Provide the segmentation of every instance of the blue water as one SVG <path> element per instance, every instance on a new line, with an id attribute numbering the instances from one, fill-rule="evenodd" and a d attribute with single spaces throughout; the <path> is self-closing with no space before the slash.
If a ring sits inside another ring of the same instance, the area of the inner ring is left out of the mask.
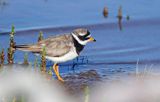
<path id="1" fill-rule="evenodd" d="M 116 18 L 119 6 L 122 6 L 123 14 L 125 16 L 129 15 L 132 19 L 153 19 L 158 18 L 160 17 L 159 8 L 160 1 L 158 0 L 140 0 L 142 1 L 136 0 L 132 1 L 124 0 L 119 1 L 117 0 L 116 1 L 110 0 L 101 0 L 103 1 L 95 0 L 82 0 L 78 1 L 72 0 L 68 1 L 64 0 L 0 0 L 6 2 L 6 5 L 0 5 L 0 30 L 1 32 L 5 31 L 9 31 L 12 24 L 14 24 L 15 25 L 17 30 L 24 29 L 42 28 L 53 27 L 71 26 L 78 25 L 94 24 L 108 22 L 114 22 L 118 19 Z M 102 13 L 104 6 L 107 6 L 109 10 L 109 17 L 106 19 L 104 19 Z"/>
<path id="2" fill-rule="evenodd" d="M 109 0 L 102 1 L 96 0 L 84 0 L 78 1 L 72 0 L 68 1 L 62 0 L 34 0 L 30 1 L 24 0 L 6 0 L 7 4 L 4 6 L 1 5 L 0 10 L 0 48 L 7 48 L 9 41 L 9 32 L 12 24 L 14 24 L 16 28 L 16 34 L 15 38 L 16 44 L 21 44 L 36 43 L 37 41 L 39 31 L 44 31 L 44 37 L 52 36 L 72 31 L 73 29 L 81 27 L 88 28 L 93 36 L 98 41 L 95 43 L 91 43 L 87 45 L 81 55 L 87 57 L 88 62 L 77 66 L 78 72 L 89 69 L 94 69 L 105 75 L 115 74 L 113 73 L 122 69 L 121 73 L 135 72 L 136 63 L 138 62 L 143 65 L 158 65 L 160 62 L 160 45 L 159 41 L 160 37 L 160 17 L 159 8 L 160 0 L 154 0 L 150 1 L 143 0 L 139 1 L 139 0 L 130 1 L 126 0 L 117 1 Z M 123 13 L 122 26 L 122 30 L 119 29 L 118 21 L 117 17 L 117 12 L 120 5 L 122 6 Z M 72 68 L 73 61 L 62 64 L 63 69 L 59 70 L 63 73 L 68 73 L 68 68 Z M 16 62 L 22 62 L 24 53 L 20 51 L 17 51 L 14 57 Z M 109 14 L 108 18 L 104 18 L 102 14 L 103 8 L 106 5 L 109 9 Z M 30 62 L 34 61 L 35 57 L 33 54 L 29 53 L 29 58 Z M 130 20 L 128 22 L 126 19 L 127 14 L 130 16 Z M 48 64 L 52 66 L 52 63 Z"/>

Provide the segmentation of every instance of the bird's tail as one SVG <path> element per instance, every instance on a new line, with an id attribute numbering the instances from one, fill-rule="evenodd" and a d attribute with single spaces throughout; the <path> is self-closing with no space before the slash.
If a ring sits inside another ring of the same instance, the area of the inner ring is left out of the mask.
<path id="1" fill-rule="evenodd" d="M 29 45 L 15 45 L 13 48 L 16 50 L 28 51 L 30 47 Z"/>
<path id="2" fill-rule="evenodd" d="M 40 52 L 41 49 L 38 47 L 34 45 L 16 45 L 13 47 L 15 51 L 16 50 L 27 51 L 32 52 Z"/>

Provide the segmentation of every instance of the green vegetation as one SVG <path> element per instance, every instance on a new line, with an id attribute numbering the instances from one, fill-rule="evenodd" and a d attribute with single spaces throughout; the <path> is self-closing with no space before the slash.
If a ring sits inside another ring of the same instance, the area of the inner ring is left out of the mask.
<path id="1" fill-rule="evenodd" d="M 44 45 L 42 52 L 41 53 L 41 65 L 40 68 L 41 66 L 41 71 L 44 72 L 46 72 L 46 49 Z"/>
<path id="2" fill-rule="evenodd" d="M 13 24 L 11 28 L 10 37 L 9 48 L 7 50 L 7 60 L 8 64 L 14 64 L 14 55 L 15 47 L 14 49 L 15 45 L 14 39 L 15 33 L 15 27 Z M 46 51 L 44 46 L 43 49 L 41 53 L 41 62 L 39 65 L 37 57 L 34 62 L 34 67 L 36 71 L 37 69 L 35 68 L 39 67 L 41 72 L 49 72 L 46 74 L 52 75 L 52 71 L 51 67 L 49 71 L 47 71 L 46 66 L 46 59 L 45 55 L 46 57 Z M 4 64 L 5 60 L 5 58 L 4 49 L 2 49 L 0 53 L 0 67 Z M 28 54 L 26 53 L 25 52 L 24 57 L 23 64 L 26 65 L 32 65 L 30 64 L 29 63 L 28 58 Z M 38 41 L 44 40 L 43 39 L 43 33 L 41 30 L 39 33 Z"/>
<path id="3" fill-rule="evenodd" d="M 50 69 L 48 71 L 49 76 L 52 76 L 52 67 L 50 67 Z"/>
<path id="4" fill-rule="evenodd" d="M 12 49 L 15 45 L 14 38 L 15 32 L 15 28 L 13 24 L 12 27 L 10 35 L 10 46 Z"/>
<path id="5" fill-rule="evenodd" d="M 34 68 L 38 67 L 38 60 L 36 56 L 34 63 Z"/>
<path id="6" fill-rule="evenodd" d="M 43 32 L 41 30 L 39 33 L 38 41 L 39 43 L 42 39 L 43 41 Z"/>
<path id="7" fill-rule="evenodd" d="M 13 64 L 14 63 L 13 58 L 13 52 L 12 48 L 8 48 L 7 58 L 8 64 Z"/>
<path id="8" fill-rule="evenodd" d="M 14 63 L 13 58 L 14 54 L 14 50 L 13 49 L 15 45 L 14 38 L 15 32 L 15 28 L 13 24 L 12 26 L 10 36 L 10 47 L 8 49 L 7 59 L 8 57 L 7 61 L 8 59 L 8 64 L 13 64 Z"/>
<path id="9" fill-rule="evenodd" d="M 0 61 L 1 65 L 4 65 L 5 58 L 4 49 L 2 49 L 2 51 L 0 53 Z"/>
<path id="10" fill-rule="evenodd" d="M 25 65 L 29 65 L 28 58 L 28 53 L 25 53 L 24 56 L 24 60 L 23 64 Z"/>

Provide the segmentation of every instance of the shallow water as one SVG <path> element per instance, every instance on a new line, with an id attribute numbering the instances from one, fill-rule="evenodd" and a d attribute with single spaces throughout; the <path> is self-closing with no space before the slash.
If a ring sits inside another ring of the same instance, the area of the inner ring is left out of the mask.
<path id="1" fill-rule="evenodd" d="M 63 33 L 70 32 L 74 29 L 81 27 L 88 28 L 94 37 L 98 41 L 95 43 L 91 43 L 86 46 L 84 50 L 81 54 L 81 56 L 85 56 L 84 62 L 78 61 L 78 67 L 77 65 L 73 71 L 73 61 L 67 62 L 61 65 L 62 68 L 60 69 L 61 73 L 66 74 L 76 72 L 80 72 L 86 70 L 94 69 L 106 78 L 112 75 L 112 78 L 119 76 L 124 75 L 135 72 L 137 62 L 143 66 L 147 65 L 147 67 L 154 66 L 158 65 L 160 61 L 160 50 L 159 46 L 160 32 L 159 27 L 160 29 L 160 13 L 158 12 L 159 2 L 158 0 L 150 1 L 140 0 L 142 1 L 129 1 L 125 0 L 119 1 L 114 1 L 108 0 L 99 2 L 98 0 L 91 1 L 93 0 L 70 1 L 40 0 L 34 0 L 30 2 L 26 0 L 13 0 L 15 1 L 6 0 L 7 4 L 0 8 L 1 15 L 0 16 L 0 48 L 7 48 L 9 41 L 9 33 L 11 25 L 14 24 L 16 27 L 16 34 L 15 38 L 16 44 L 21 44 L 36 43 L 37 41 L 39 31 L 44 31 L 44 37 L 52 36 Z M 120 30 L 118 25 L 118 21 L 116 17 L 117 13 L 117 10 L 120 5 L 122 5 L 124 17 L 122 20 L 122 30 Z M 20 51 L 17 51 L 14 57 L 16 62 L 22 62 L 24 53 Z M 102 11 L 104 6 L 108 6 L 110 14 L 108 18 L 103 18 Z M 35 56 L 30 53 L 29 58 L 30 62 L 34 62 Z M 126 19 L 126 15 L 128 15 L 132 18 L 128 21 Z M 52 66 L 52 63 L 48 62 L 48 66 Z M 159 70 L 154 67 L 156 71 Z"/>

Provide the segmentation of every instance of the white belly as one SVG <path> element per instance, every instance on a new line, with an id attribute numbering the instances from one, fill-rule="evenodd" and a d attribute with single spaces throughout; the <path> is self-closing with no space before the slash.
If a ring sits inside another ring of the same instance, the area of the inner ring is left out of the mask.
<path id="1" fill-rule="evenodd" d="M 46 59 L 50 60 L 56 63 L 66 62 L 67 61 L 72 60 L 77 57 L 78 57 L 78 55 L 75 50 L 76 49 L 72 49 L 70 52 L 60 57 L 54 57 L 46 56 Z"/>

